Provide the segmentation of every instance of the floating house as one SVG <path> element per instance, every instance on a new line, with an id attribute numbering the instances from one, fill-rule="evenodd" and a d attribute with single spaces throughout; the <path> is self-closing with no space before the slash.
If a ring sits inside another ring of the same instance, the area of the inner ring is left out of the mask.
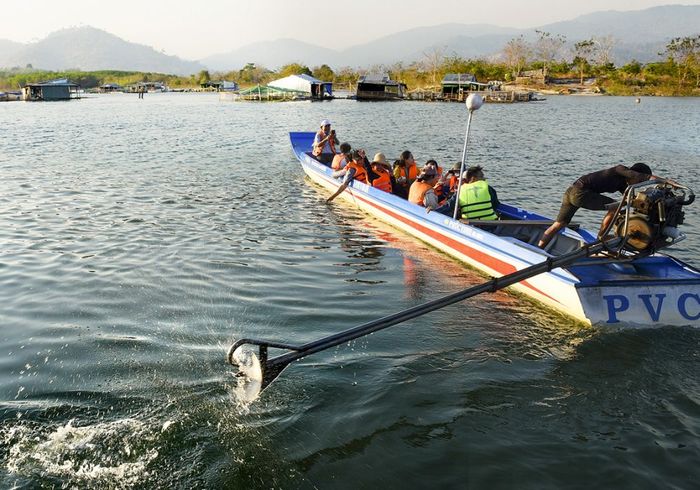
<path id="1" fill-rule="evenodd" d="M 445 75 L 441 83 L 441 92 L 443 96 L 455 96 L 465 92 L 481 90 L 480 85 L 477 81 L 475 75 L 467 73 L 450 73 Z"/>
<path id="2" fill-rule="evenodd" d="M 332 82 L 324 82 L 309 75 L 305 74 L 298 75 L 292 75 L 273 81 L 268 84 L 269 87 L 303 92 L 313 99 L 333 98 Z"/>
<path id="3" fill-rule="evenodd" d="M 440 95 L 443 100 L 463 101 L 470 92 L 488 92 L 501 90 L 501 82 L 490 81 L 487 83 L 482 83 L 478 82 L 473 74 L 463 73 L 451 73 L 445 75 L 441 83 L 441 90 Z"/>
<path id="4" fill-rule="evenodd" d="M 226 80 L 216 81 L 211 80 L 200 84 L 200 87 L 204 89 L 213 89 L 219 92 L 222 91 L 236 91 L 240 89 L 237 83 L 232 81 L 224 81 Z"/>
<path id="5" fill-rule="evenodd" d="M 66 79 L 57 79 L 45 82 L 26 84 L 22 89 L 22 100 L 27 101 L 50 101 L 69 100 L 75 98 L 79 98 L 79 91 L 80 85 L 71 82 Z"/>
<path id="6" fill-rule="evenodd" d="M 367 75 L 360 77 L 357 85 L 356 96 L 356 100 L 399 100 L 405 97 L 406 90 L 407 86 L 403 83 L 391 80 L 387 75 Z"/>
<path id="7" fill-rule="evenodd" d="M 104 84 L 98 87 L 98 92 L 101 93 L 110 93 L 119 92 L 123 91 L 123 89 L 120 85 L 111 83 L 107 84 Z"/>
<path id="8" fill-rule="evenodd" d="M 133 93 L 154 92 L 168 92 L 169 90 L 164 82 L 137 82 L 137 83 L 127 86 L 125 91 Z"/>

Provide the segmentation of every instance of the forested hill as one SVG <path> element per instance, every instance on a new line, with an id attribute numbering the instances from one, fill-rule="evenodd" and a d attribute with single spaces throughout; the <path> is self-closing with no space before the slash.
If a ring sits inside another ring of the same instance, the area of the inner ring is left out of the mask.
<path id="1" fill-rule="evenodd" d="M 79 27 L 57 31 L 40 41 L 28 44 L 9 43 L 4 50 L 3 43 L 8 41 L 0 41 L 0 67 L 24 67 L 29 64 L 36 68 L 51 70 L 78 69 L 87 71 L 94 70 L 120 70 L 151 71 L 184 75 L 198 72 L 204 68 L 200 63 L 185 60 L 159 52 L 151 47 L 129 42 L 102 30 L 89 27 Z"/>

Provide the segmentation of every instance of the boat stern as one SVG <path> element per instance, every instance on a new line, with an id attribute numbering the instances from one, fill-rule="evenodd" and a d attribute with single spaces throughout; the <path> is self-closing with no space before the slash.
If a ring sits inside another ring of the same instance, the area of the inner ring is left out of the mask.
<path id="1" fill-rule="evenodd" d="M 700 327 L 700 271 L 671 257 L 661 255 L 657 255 L 629 263 L 572 267 L 572 271 L 583 280 L 577 285 L 577 291 L 586 316 L 594 325 L 625 325 L 649 327 L 668 325 Z"/>

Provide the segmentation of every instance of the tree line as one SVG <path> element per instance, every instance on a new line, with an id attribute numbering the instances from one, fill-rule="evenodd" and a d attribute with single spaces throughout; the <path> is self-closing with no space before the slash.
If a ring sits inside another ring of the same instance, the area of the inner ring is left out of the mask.
<path id="1" fill-rule="evenodd" d="M 336 88 L 352 90 L 360 76 L 370 73 L 387 73 L 392 79 L 406 83 L 409 89 L 437 90 L 444 75 L 448 73 L 471 73 L 481 82 L 496 80 L 508 83 L 524 80 L 517 77 L 536 70 L 545 78 L 577 78 L 582 85 L 585 78 L 595 77 L 597 86 L 610 94 L 628 94 L 687 95 L 700 93 L 700 35 L 674 38 L 665 47 L 664 51 L 660 53 L 661 61 L 642 63 L 633 60 L 622 66 L 614 66 L 612 54 L 616 41 L 612 36 L 593 37 L 570 44 L 563 36 L 537 30 L 533 42 L 521 35 L 507 42 L 499 54 L 489 59 L 468 59 L 448 54 L 445 48 L 436 47 L 424 52 L 421 60 L 410 63 L 399 62 L 388 65 L 375 65 L 361 69 L 345 67 L 334 70 L 327 64 L 311 67 L 298 63 L 290 63 L 274 71 L 251 62 L 239 70 L 224 72 L 210 72 L 206 70 L 189 76 L 181 76 L 153 73 L 114 71 L 78 71 L 50 72 L 34 69 L 30 66 L 0 72 L 0 88 L 15 89 L 22 85 L 54 78 L 68 78 L 87 89 L 108 83 L 115 83 L 123 86 L 144 81 L 160 81 L 172 88 L 195 88 L 208 81 L 222 80 L 235 81 L 244 87 L 267 83 L 275 79 L 294 74 L 307 74 L 326 82 L 333 82 Z"/>

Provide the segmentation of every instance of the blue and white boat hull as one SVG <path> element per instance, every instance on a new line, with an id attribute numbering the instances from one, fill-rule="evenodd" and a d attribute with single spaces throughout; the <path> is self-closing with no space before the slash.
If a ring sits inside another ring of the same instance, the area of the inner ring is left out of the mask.
<path id="1" fill-rule="evenodd" d="M 700 326 L 700 271 L 671 257 L 658 254 L 629 263 L 617 264 L 589 258 L 570 267 L 542 274 L 516 284 L 513 288 L 567 315 L 587 323 L 597 325 L 623 325 L 638 326 L 685 325 Z M 459 222 L 438 213 L 427 213 L 424 208 L 360 182 L 353 182 L 338 198 L 420 239 L 438 249 L 494 277 L 499 277 L 544 261 L 548 254 L 527 243 L 510 236 L 500 236 L 480 228 Z M 332 170 L 309 155 L 314 133 L 294 133 L 289 134 L 293 149 L 307 176 L 316 183 L 335 193 L 341 182 L 332 177 Z M 503 205 L 499 210 L 513 219 L 546 221 L 545 217 L 511 206 Z M 563 233 L 574 240 L 592 242 L 596 237 L 584 230 L 573 231 L 566 229 Z"/>

